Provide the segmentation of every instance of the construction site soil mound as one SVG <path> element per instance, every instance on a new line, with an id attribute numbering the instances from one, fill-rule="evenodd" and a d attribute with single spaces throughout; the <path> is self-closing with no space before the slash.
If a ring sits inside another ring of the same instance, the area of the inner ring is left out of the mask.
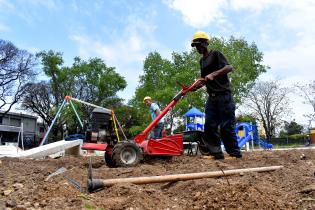
<path id="1" fill-rule="evenodd" d="M 243 152 L 243 159 L 225 160 L 217 161 L 206 159 L 200 155 L 174 157 L 170 159 L 149 159 L 134 168 L 107 168 L 102 157 L 62 157 L 58 159 L 22 160 L 11 158 L 0 158 L 0 209 L 127 209 L 131 210 L 142 209 L 190 209 L 315 209 L 315 150 L 307 149 L 305 150 L 267 151 Z M 129 184 L 118 184 L 90 194 L 86 192 L 88 171 L 90 158 L 92 163 L 93 178 L 99 178 L 103 179 L 148 176 L 177 174 L 214 171 L 283 165 L 282 169 L 269 172 L 256 172 L 244 173 L 223 177 L 142 185 Z M 53 173 L 63 167 L 67 169 L 64 173 L 49 177 Z"/>

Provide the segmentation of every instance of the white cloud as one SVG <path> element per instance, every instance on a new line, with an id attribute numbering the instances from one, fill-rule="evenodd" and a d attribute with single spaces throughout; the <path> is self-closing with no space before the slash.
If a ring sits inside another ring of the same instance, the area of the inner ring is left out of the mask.
<path id="1" fill-rule="evenodd" d="M 230 3 L 232 9 L 236 10 L 240 10 L 244 9 L 251 10 L 255 12 L 258 12 L 266 8 L 272 4 L 276 4 L 277 1 L 275 0 L 231 0 Z"/>
<path id="2" fill-rule="evenodd" d="M 315 31 L 315 27 L 311 27 L 314 25 L 315 21 L 315 1 L 310 1 L 306 0 L 304 1 L 300 1 L 296 3 L 293 6 L 292 4 L 287 6 L 287 13 L 284 14 L 282 21 L 284 26 L 297 32 L 298 38 L 299 39 L 307 39 L 310 41 L 315 42 L 315 37 L 314 35 Z"/>
<path id="3" fill-rule="evenodd" d="M 302 41 L 298 43 L 294 46 L 290 48 L 287 48 L 279 50 L 272 50 L 265 52 L 264 60 L 266 64 L 271 66 L 270 73 L 281 76 L 294 76 L 299 77 L 297 76 L 304 75 L 308 77 L 315 79 L 313 72 L 314 64 L 313 62 L 314 56 L 313 54 L 315 49 L 315 42 L 310 42 L 302 40 Z"/>
<path id="4" fill-rule="evenodd" d="M 277 1 L 265 0 L 254 1 L 236 0 L 232 0 L 231 3 L 232 8 L 238 10 L 248 10 L 253 13 L 274 11 L 274 20 L 263 20 L 261 27 L 262 34 L 260 36 L 264 41 L 267 48 L 264 53 L 264 63 L 272 68 L 266 74 L 261 76 L 261 79 L 267 80 L 280 78 L 283 84 L 290 87 L 294 87 L 297 82 L 304 84 L 310 82 L 311 80 L 315 80 L 313 59 L 313 55 L 315 50 L 315 39 L 314 35 L 315 31 L 315 27 L 311 27 L 315 21 L 315 2 L 311 0 L 298 1 L 290 0 Z M 312 107 L 303 103 L 304 99 L 295 92 L 290 95 L 293 111 L 291 121 L 294 117 L 298 123 L 307 124 L 307 120 L 304 116 L 305 114 L 313 112 Z"/>
<path id="5" fill-rule="evenodd" d="M 217 21 L 223 18 L 223 14 L 222 10 L 228 1 L 224 0 L 211 0 L 213 1 L 205 0 L 193 0 L 195 1 L 187 0 L 168 0 L 163 2 L 168 5 L 171 8 L 175 10 L 180 12 L 183 16 L 184 20 L 185 23 L 195 28 L 202 28 L 209 25 L 211 23 L 215 21 Z"/>
<path id="6" fill-rule="evenodd" d="M 131 98 L 138 84 L 139 76 L 143 71 L 143 62 L 150 51 L 158 50 L 164 57 L 163 52 L 168 55 L 171 50 L 156 41 L 154 34 L 156 28 L 154 24 L 145 21 L 145 19 L 133 14 L 126 19 L 127 25 L 121 30 L 112 29 L 108 30 L 104 29 L 106 35 L 104 39 L 94 37 L 86 32 L 85 29 L 73 29 L 69 38 L 77 44 L 80 56 L 86 59 L 92 57 L 99 57 L 103 59 L 107 65 L 116 67 L 116 71 L 125 77 L 128 85 L 125 91 L 119 94 L 123 98 L 127 100 Z"/>
<path id="7" fill-rule="evenodd" d="M 275 27 L 281 27 L 283 31 L 291 35 L 293 34 L 294 41 L 290 40 L 291 42 L 286 44 L 280 48 L 275 49 L 270 46 L 268 50 L 266 50 L 264 58 L 265 63 L 271 67 L 271 68 L 268 74 L 280 76 L 288 80 L 299 82 L 304 82 L 308 80 L 315 80 L 315 77 L 313 73 L 313 62 L 315 47 L 315 38 L 313 34 L 315 33 L 315 28 L 311 27 L 315 21 L 315 2 L 307 0 L 297 2 L 288 0 L 286 1 L 281 1 L 281 5 L 278 1 L 279 6 L 283 11 L 280 16 Z M 272 30 L 265 33 L 271 34 Z M 273 43 L 277 42 L 275 39 Z"/>
<path id="8" fill-rule="evenodd" d="M 124 63 L 137 62 L 142 62 L 145 57 L 144 49 L 139 45 L 139 37 L 135 36 L 135 35 L 129 38 L 127 38 L 122 42 L 118 41 L 109 43 L 103 42 L 101 40 L 97 40 L 87 35 L 70 35 L 70 39 L 77 43 L 79 50 L 80 57 L 87 58 L 94 56 L 102 57 L 104 60 L 112 65 Z"/>
<path id="9" fill-rule="evenodd" d="M 258 17 L 262 19 L 262 25 L 259 27 L 264 28 L 267 24 L 268 28 L 265 31 L 272 28 L 269 26 L 273 25 L 275 29 L 280 28 L 284 31 L 291 33 L 296 33 L 299 39 L 304 38 L 312 39 L 314 42 L 314 37 L 315 27 L 311 27 L 315 21 L 315 1 L 311 0 L 296 1 L 294 0 L 257 0 L 253 1 L 243 0 L 231 0 L 230 5 L 232 10 L 242 10 L 251 12 L 253 14 L 258 13 L 264 10 L 264 12 L 272 12 L 273 18 L 265 19 L 264 16 Z M 272 31 L 267 31 L 267 33 L 272 33 Z"/>
<path id="10" fill-rule="evenodd" d="M 43 9 L 47 9 L 52 11 L 60 9 L 62 4 L 63 3 L 58 0 L 28 0 L 14 1 L 4 0 L 0 0 L 0 9 L 1 13 L 11 13 L 14 15 L 18 16 L 28 23 L 31 24 L 35 21 L 40 21 L 43 19 L 42 18 L 39 14 Z"/>
<path id="11" fill-rule="evenodd" d="M 142 63 L 145 57 L 144 53 L 137 43 L 139 40 L 139 38 L 134 36 L 132 38 L 121 43 L 120 42 L 112 43 L 105 43 L 100 41 L 96 41 L 88 36 L 76 35 L 69 36 L 73 41 L 77 43 L 79 51 L 79 55 L 85 59 L 92 57 L 99 57 L 103 59 L 108 66 L 115 67 L 117 72 L 123 76 L 124 76 L 127 82 L 127 88 L 122 92 L 117 95 L 126 100 L 130 100 L 138 84 L 139 75 L 141 74 L 142 70 Z"/>

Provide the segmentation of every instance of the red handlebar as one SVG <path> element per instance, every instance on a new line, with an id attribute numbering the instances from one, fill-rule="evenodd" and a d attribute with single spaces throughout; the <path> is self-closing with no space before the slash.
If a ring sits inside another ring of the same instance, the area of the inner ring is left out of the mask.
<path id="1" fill-rule="evenodd" d="M 204 86 L 205 84 L 205 80 L 203 79 L 198 79 L 190 86 L 189 87 L 181 85 L 182 87 L 182 89 L 175 95 L 173 99 L 167 106 L 147 127 L 144 131 L 139 134 L 134 138 L 135 142 L 139 144 L 143 142 L 148 134 L 153 128 L 153 127 L 157 125 L 161 118 L 165 116 L 171 108 L 175 106 L 178 101 L 189 92 L 196 90 Z"/>

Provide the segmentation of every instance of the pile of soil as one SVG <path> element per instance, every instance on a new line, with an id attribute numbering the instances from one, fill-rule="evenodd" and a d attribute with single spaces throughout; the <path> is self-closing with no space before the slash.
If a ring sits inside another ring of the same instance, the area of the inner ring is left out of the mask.
<path id="1" fill-rule="evenodd" d="M 0 209 L 116 209 L 127 209 L 131 210 L 142 209 L 262 209 L 315 209 L 315 193 L 314 189 L 315 179 L 315 150 L 308 149 L 306 150 L 271 151 L 259 151 L 243 153 L 243 159 L 217 161 L 206 159 L 199 155 L 191 157 L 187 156 L 174 157 L 168 160 L 164 159 L 151 159 L 133 168 L 107 168 L 102 157 L 91 157 L 93 170 L 93 177 L 102 179 L 162 175 L 225 170 L 280 165 L 285 166 L 281 170 L 260 173 L 254 172 L 224 177 L 143 185 L 127 184 L 118 184 L 90 194 L 86 192 L 87 178 L 90 157 L 64 157 L 57 159 L 31 160 L 22 160 L 11 158 L 0 158 Z M 61 167 L 67 168 L 66 172 L 52 177 L 46 181 L 47 177 Z M 80 186 L 80 190 L 66 178 L 76 181 Z"/>

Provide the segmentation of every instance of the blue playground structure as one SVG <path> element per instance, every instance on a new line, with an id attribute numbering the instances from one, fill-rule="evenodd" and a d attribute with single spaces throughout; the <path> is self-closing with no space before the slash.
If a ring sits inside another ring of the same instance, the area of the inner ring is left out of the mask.
<path id="1" fill-rule="evenodd" d="M 236 133 L 239 147 L 242 148 L 244 145 L 245 147 L 246 142 L 253 140 L 256 145 L 257 143 L 261 147 L 265 149 L 272 149 L 273 147 L 273 145 L 268 143 L 263 139 L 258 137 L 258 133 L 257 126 L 255 125 L 250 124 L 250 123 L 243 122 L 241 123 L 237 123 L 236 126 Z"/>
<path id="2" fill-rule="evenodd" d="M 186 131 L 202 130 L 203 132 L 204 128 L 204 113 L 203 113 L 199 110 L 197 108 L 193 107 L 187 112 L 183 115 L 186 117 Z"/>
<path id="3" fill-rule="evenodd" d="M 253 140 L 253 143 L 260 145 L 261 148 L 266 149 L 272 149 L 273 145 L 269 143 L 267 143 L 265 139 L 259 138 L 257 126 L 246 122 L 236 123 L 236 128 L 235 130 L 237 137 L 238 142 L 238 146 L 241 148 L 245 146 L 246 142 Z M 187 112 L 183 115 L 186 117 L 186 132 L 193 131 L 201 131 L 201 133 L 204 129 L 204 113 L 203 113 L 199 110 L 197 108 L 193 107 Z"/>

